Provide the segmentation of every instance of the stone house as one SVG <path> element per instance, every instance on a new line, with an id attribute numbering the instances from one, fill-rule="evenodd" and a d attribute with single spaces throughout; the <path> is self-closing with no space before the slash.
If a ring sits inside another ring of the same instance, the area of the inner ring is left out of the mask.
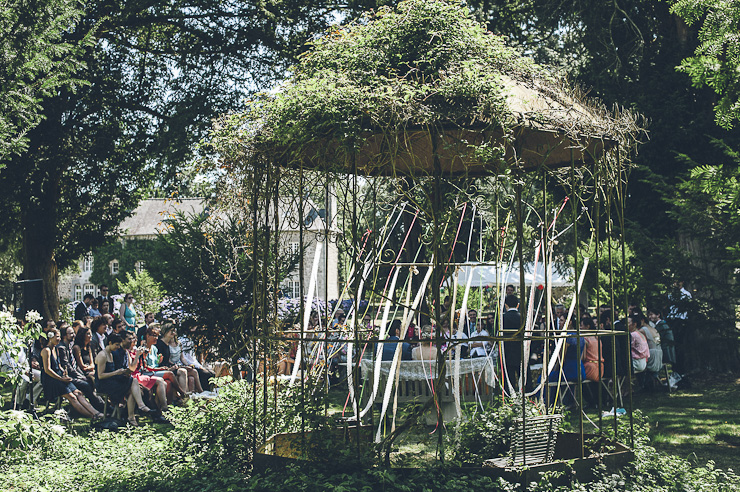
<path id="1" fill-rule="evenodd" d="M 114 289 L 116 279 L 121 278 L 128 272 L 140 271 L 146 268 L 148 244 L 159 235 L 167 233 L 166 221 L 171 215 L 181 212 L 187 215 L 209 213 L 206 204 L 201 198 L 188 198 L 179 200 L 153 199 L 142 200 L 133 214 L 121 223 L 118 240 L 112 245 L 102 247 L 85 255 L 78 263 L 80 269 L 62 273 L 59 283 L 59 296 L 61 300 L 80 301 L 85 294 L 100 295 L 99 285 L 106 283 Z M 325 226 L 325 209 L 320 209 L 308 199 L 304 208 L 306 212 L 303 222 L 304 280 L 308 284 L 318 240 L 323 242 L 317 282 L 316 295 L 324 299 L 336 299 L 338 295 L 338 272 L 339 254 L 335 239 L 324 241 L 326 234 L 331 238 L 340 233 L 335 225 Z M 289 254 L 297 254 L 300 249 L 300 227 L 297 219 L 298 209 L 294 201 L 281 200 L 279 214 L 280 220 L 279 247 Z M 307 294 L 308 285 L 301 289 L 297 266 L 280 285 L 287 296 L 298 297 L 302 289 Z"/>

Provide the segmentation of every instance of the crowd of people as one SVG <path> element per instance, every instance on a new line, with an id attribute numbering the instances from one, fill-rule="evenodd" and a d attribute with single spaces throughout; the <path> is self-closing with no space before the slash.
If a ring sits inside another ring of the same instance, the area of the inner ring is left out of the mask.
<path id="1" fill-rule="evenodd" d="M 16 392 L 16 402 L 25 407 L 35 404 L 42 393 L 47 402 L 52 403 L 61 398 L 67 400 L 75 411 L 84 417 L 96 419 L 104 418 L 105 398 L 109 400 L 111 408 L 125 404 L 127 420 L 130 425 L 138 425 L 135 412 L 152 417 L 155 422 L 166 422 L 164 415 L 170 404 L 178 404 L 194 393 L 203 393 L 214 373 L 198 360 L 192 340 L 185 336 L 178 336 L 177 325 L 171 321 L 156 322 L 153 313 L 146 313 L 143 325 L 137 326 L 132 294 L 125 295 L 119 313 L 111 314 L 112 299 L 107 296 L 108 288 L 102 285 L 100 298 L 88 294 L 75 308 L 75 320 L 71 322 L 47 320 L 43 325 L 44 336 L 35 341 L 30 351 L 30 360 L 22 356 L 16 363 L 23 376 Z"/>
<path id="2" fill-rule="evenodd" d="M 560 352 L 557 364 L 549 376 L 550 386 L 576 381 L 593 382 L 634 375 L 641 386 L 652 390 L 663 384 L 660 377 L 665 364 L 676 364 L 676 357 L 673 330 L 663 317 L 660 309 L 652 308 L 644 312 L 635 305 L 629 306 L 627 318 L 615 320 L 610 309 L 601 306 L 596 314 L 582 306 L 568 319 L 563 304 L 556 304 L 550 309 L 551 321 L 547 331 L 544 308 L 536 319 L 528 349 L 527 382 L 529 390 L 538 384 L 545 357 L 550 358 L 556 349 Z M 501 323 L 493 310 L 480 317 L 476 308 L 450 313 L 451 298 L 445 298 L 438 332 L 445 341 L 440 345 L 432 341 L 438 329 L 433 319 L 419 328 L 412 320 L 402 338 L 402 322 L 398 319 L 391 320 L 388 335 L 378 352 L 384 361 L 393 360 L 398 345 L 401 360 L 437 360 L 438 346 L 451 359 L 459 349 L 461 358 L 493 357 L 499 379 L 507 377 L 515 387 L 522 371 L 523 344 L 521 340 L 522 318 L 519 299 L 513 286 L 507 286 Z M 330 321 L 320 324 L 318 312 L 311 313 L 306 335 L 310 339 L 326 339 L 327 343 L 309 342 L 303 353 L 303 365 L 311 365 L 310 357 L 320 360 L 327 358 L 330 369 L 341 367 L 346 361 L 346 341 L 341 340 L 347 315 L 339 308 Z M 278 374 L 289 374 L 295 362 L 297 342 L 291 342 L 278 363 Z M 378 332 L 377 321 L 366 311 L 362 325 L 368 333 Z M 552 334 L 557 332 L 565 335 L 560 348 L 554 339 L 545 340 L 546 332 Z M 514 338 L 500 344 L 485 339 L 494 335 Z M 499 349 L 503 346 L 503 360 L 499 360 Z M 364 350 L 366 358 L 375 351 Z M 314 354 L 317 350 L 326 354 Z M 294 331 L 301 331 L 297 325 Z"/>

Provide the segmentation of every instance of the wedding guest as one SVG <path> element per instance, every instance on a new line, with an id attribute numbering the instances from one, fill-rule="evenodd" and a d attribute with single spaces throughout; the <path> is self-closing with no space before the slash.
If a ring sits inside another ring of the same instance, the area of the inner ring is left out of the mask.
<path id="1" fill-rule="evenodd" d="M 74 357 L 78 368 L 85 374 L 89 381 L 93 381 L 95 369 L 94 364 L 94 358 L 91 346 L 92 335 L 89 329 L 83 326 L 76 333 L 72 350 L 73 357 Z"/>
<path id="2" fill-rule="evenodd" d="M 105 318 L 99 316 L 93 323 L 91 327 L 92 339 L 90 344 L 94 358 L 98 353 L 104 349 L 106 345 L 106 333 L 107 323 Z"/>
<path id="3" fill-rule="evenodd" d="M 136 312 L 134 306 L 133 308 L 134 299 L 132 294 L 126 294 L 124 298 L 124 303 L 121 304 L 119 312 L 119 318 L 123 320 L 124 324 L 124 328 L 128 331 L 134 332 L 136 327 Z"/>
<path id="4" fill-rule="evenodd" d="M 89 311 L 89 316 L 93 317 L 93 319 L 102 315 L 98 308 L 99 304 L 97 299 L 93 299 L 90 306 Z"/>
<path id="5" fill-rule="evenodd" d="M 48 331 L 48 344 L 41 352 L 43 367 L 41 373 L 41 380 L 47 401 L 52 402 L 56 400 L 60 396 L 66 399 L 76 411 L 86 417 L 93 418 L 102 418 L 103 414 L 92 407 L 80 390 L 76 388 L 72 382 L 72 378 L 63 372 L 58 363 L 59 358 L 57 346 L 60 341 L 60 336 L 59 332 L 55 327 Z"/>
<path id="6" fill-rule="evenodd" d="M 81 391 L 94 408 L 100 411 L 104 410 L 104 403 L 101 398 L 96 395 L 94 385 L 87 379 L 86 375 L 78 366 L 72 350 L 72 345 L 75 335 L 72 327 L 65 322 L 59 322 L 59 329 L 61 340 L 57 347 L 59 356 L 58 360 L 60 368 L 72 379 L 72 384 Z"/>
<path id="7" fill-rule="evenodd" d="M 116 334 L 111 334 L 105 348 L 98 353 L 95 359 L 96 371 L 96 385 L 100 392 L 104 393 L 116 404 L 126 399 L 129 425 L 138 426 L 134 413 L 136 405 L 144 414 L 153 412 L 143 402 L 139 383 L 130 376 L 132 372 L 129 366 L 116 367 L 113 353 L 121 348 L 122 338 Z"/>

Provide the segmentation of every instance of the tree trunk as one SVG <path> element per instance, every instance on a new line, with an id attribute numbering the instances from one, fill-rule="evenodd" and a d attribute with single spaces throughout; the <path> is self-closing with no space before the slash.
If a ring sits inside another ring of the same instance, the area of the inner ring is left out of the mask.
<path id="1" fill-rule="evenodd" d="M 58 292 L 59 274 L 55 254 L 55 249 L 58 238 L 57 213 L 58 201 L 53 198 L 36 199 L 30 198 L 21 203 L 21 225 L 23 232 L 23 279 L 42 279 L 43 305 L 41 313 L 46 320 L 52 319 L 56 321 L 59 319 L 59 299 Z M 38 189 L 28 194 L 31 197 L 57 197 L 59 190 L 59 177 L 50 173 L 43 177 L 43 172 L 39 172 L 42 178 L 31 182 L 32 187 L 36 182 Z"/>
<path id="2" fill-rule="evenodd" d="M 43 242 L 29 241 L 24 239 L 24 252 L 27 259 L 24 263 L 24 271 L 23 276 L 27 279 L 42 279 L 43 305 L 41 315 L 47 320 L 52 319 L 58 322 L 59 316 L 59 307 L 58 286 L 59 278 L 58 271 L 53 249 L 48 247 Z"/>

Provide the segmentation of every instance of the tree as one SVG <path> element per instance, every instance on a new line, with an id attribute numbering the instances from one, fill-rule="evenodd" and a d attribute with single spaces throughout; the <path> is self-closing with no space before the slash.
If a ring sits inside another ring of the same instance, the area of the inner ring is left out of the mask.
<path id="1" fill-rule="evenodd" d="M 23 277 L 44 279 L 44 317 L 58 317 L 58 272 L 104 241 L 133 209 L 144 192 L 154 183 L 166 193 L 177 192 L 178 168 L 195 158 L 192 144 L 201 138 L 213 117 L 239 108 L 245 95 L 260 88 L 265 81 L 277 79 L 312 34 L 323 29 L 335 13 L 335 3 L 302 0 L 228 3 L 204 0 L 182 3 L 137 0 L 123 2 L 92 3 L 83 16 L 66 31 L 61 41 L 74 45 L 82 40 L 89 27 L 96 26 L 94 44 L 86 48 L 74 77 L 87 83 L 75 91 L 61 88 L 41 102 L 43 121 L 27 134 L 27 150 L 9 159 L 6 168 L 0 171 L 0 185 L 5 190 L 0 199 L 0 216 L 8 234 L 15 233 L 22 239 Z"/>
<path id="2" fill-rule="evenodd" d="M 710 269 L 702 272 L 701 262 L 692 263 L 692 250 L 699 244 L 688 240 L 682 219 L 701 212 L 699 208 L 684 213 L 674 198 L 688 199 L 687 190 L 682 191 L 699 162 L 728 162 L 727 155 L 712 141 L 723 140 L 731 149 L 740 146 L 740 132 L 715 126 L 715 121 L 727 119 L 712 110 L 718 99 L 714 87 L 725 87 L 732 96 L 716 105 L 718 109 L 733 107 L 732 97 L 737 102 L 737 42 L 731 43 L 737 33 L 737 2 L 690 0 L 674 2 L 656 2 L 648 0 L 620 0 L 606 4 L 593 0 L 531 0 L 524 2 L 494 2 L 478 0 L 471 2 L 492 31 L 514 38 L 539 61 L 558 64 L 574 79 L 608 104 L 617 104 L 640 112 L 649 122 L 650 139 L 640 146 L 628 184 L 625 219 L 628 247 L 635 254 L 629 261 L 631 267 L 642 274 L 629 279 L 637 296 L 645 298 L 651 305 L 664 303 L 674 281 L 682 278 L 699 290 L 700 297 L 714 289 L 699 278 L 710 279 Z M 697 344 L 685 347 L 707 367 L 718 360 Z M 703 73 L 708 84 L 700 84 L 693 76 Z M 706 309 L 704 314 L 721 315 L 727 311 Z M 709 317 L 696 315 L 697 328 Z M 732 320 L 714 318 L 711 322 L 727 323 Z M 524 24 L 529 34 L 517 33 Z M 731 305 L 735 300 L 726 297 L 724 304 Z M 731 331 L 725 331 L 723 336 L 736 337 Z M 702 198 L 697 201 L 712 206 Z M 548 50 L 537 48 L 544 43 Z M 683 15 L 690 11 L 694 17 Z"/>
<path id="3" fill-rule="evenodd" d="M 167 234 L 159 235 L 150 268 L 152 276 L 166 286 L 169 292 L 167 316 L 176 318 L 185 328 L 198 327 L 206 346 L 216 349 L 220 356 L 237 358 L 245 352 L 247 336 L 254 331 L 250 314 L 255 302 L 259 302 L 255 293 L 255 283 L 260 283 L 264 274 L 271 282 L 276 279 L 278 284 L 296 264 L 297 258 L 287 257 L 262 263 L 259 258 L 254 258 L 254 241 L 261 245 L 261 230 L 255 238 L 251 220 L 233 214 L 193 215 L 177 214 L 170 219 Z"/>
<path id="4" fill-rule="evenodd" d="M 698 32 L 699 44 L 695 51 L 695 55 L 684 59 L 678 69 L 690 75 L 693 84 L 697 87 L 709 86 L 720 98 L 714 108 L 717 124 L 726 129 L 732 128 L 735 121 L 740 119 L 740 40 L 738 36 L 740 29 L 740 3 L 720 0 L 678 0 L 671 6 L 671 11 L 679 16 L 689 25 L 693 25 L 701 19 L 701 27 Z"/>
<path id="5" fill-rule="evenodd" d="M 119 291 L 125 294 L 131 294 L 134 296 L 136 312 L 137 316 L 142 322 L 147 311 L 156 314 L 159 312 L 166 293 L 161 284 L 154 280 L 147 270 L 136 271 L 132 277 L 130 272 L 125 273 L 126 280 L 117 279 L 116 283 Z"/>
<path id="6" fill-rule="evenodd" d="M 77 22 L 83 13 L 82 3 L 77 0 L 43 0 L 31 3 L 20 0 L 10 0 L 0 4 L 0 98 L 4 102 L 0 111 L 0 169 L 4 164 L 5 159 L 24 150 L 28 143 L 27 133 L 41 121 L 41 99 L 53 95 L 58 89 L 75 87 L 85 82 L 75 78 L 75 74 L 82 66 L 80 56 L 87 40 L 63 41 L 64 33 Z"/>

